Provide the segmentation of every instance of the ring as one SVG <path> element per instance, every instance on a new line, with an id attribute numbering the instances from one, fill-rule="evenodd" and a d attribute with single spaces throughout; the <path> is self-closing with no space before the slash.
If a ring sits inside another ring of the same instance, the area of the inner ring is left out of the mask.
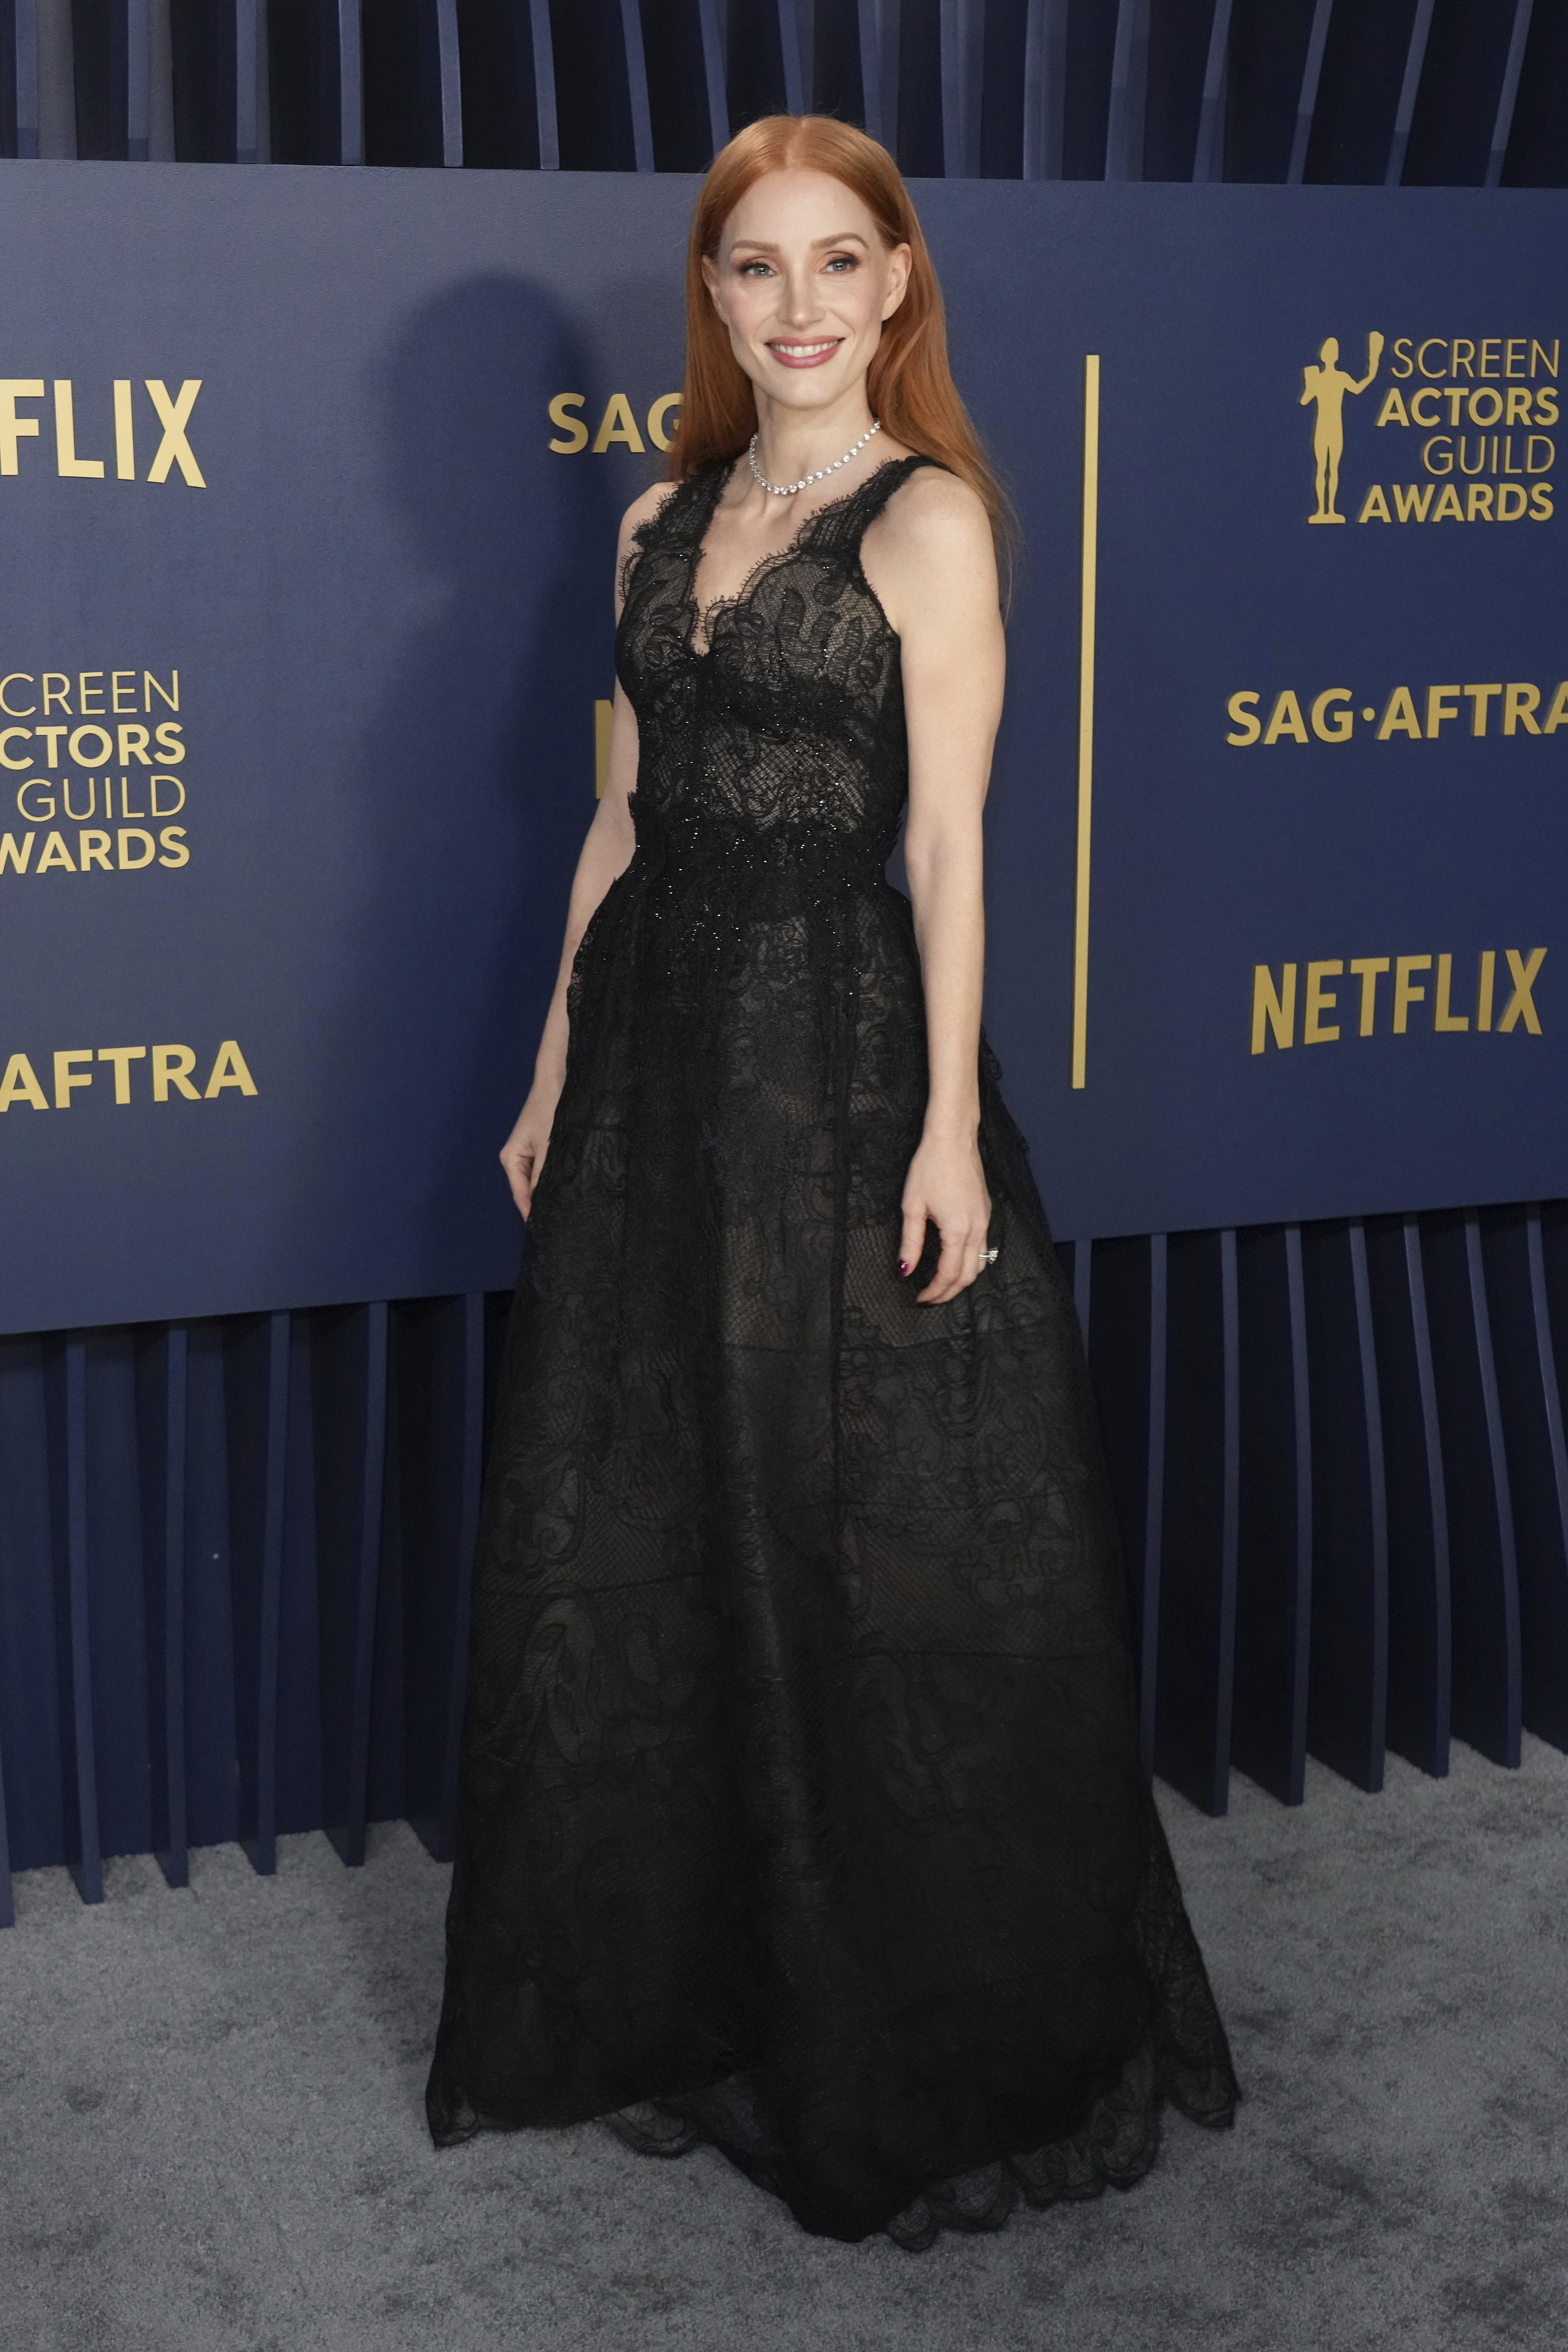
<path id="1" fill-rule="evenodd" d="M 999 1249 L 994 1247 L 980 1253 L 980 1261 L 983 1265 L 990 1265 L 995 1262 L 999 1255 Z"/>

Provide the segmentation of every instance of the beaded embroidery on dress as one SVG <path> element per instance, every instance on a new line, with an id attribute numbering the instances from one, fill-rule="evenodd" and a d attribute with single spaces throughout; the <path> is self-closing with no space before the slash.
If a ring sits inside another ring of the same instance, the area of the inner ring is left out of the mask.
<path id="1" fill-rule="evenodd" d="M 1163 2100 L 1206 2124 L 1229 2123 L 1237 2094 L 1227 2047 L 1135 1745 L 1121 1563 L 1076 1319 L 1019 1136 L 983 1048 L 981 1139 L 999 1258 L 952 1303 L 921 1309 L 896 1274 L 901 1192 L 927 1092 L 923 1003 L 909 903 L 883 877 L 907 796 L 900 646 L 860 567 L 863 533 L 923 458 L 885 463 L 760 568 L 740 594 L 698 615 L 692 583 L 723 472 L 688 479 L 641 530 L 627 570 L 616 664 L 640 728 L 635 856 L 589 924 L 571 980 L 569 1060 L 508 1337 L 476 1577 L 462 1810 L 428 2120 L 441 2145 L 487 2126 L 569 2124 L 647 2101 L 716 2144 L 814 2231 L 849 2240 L 887 2228 L 906 2245 L 1138 2179 L 1153 2158 Z"/>

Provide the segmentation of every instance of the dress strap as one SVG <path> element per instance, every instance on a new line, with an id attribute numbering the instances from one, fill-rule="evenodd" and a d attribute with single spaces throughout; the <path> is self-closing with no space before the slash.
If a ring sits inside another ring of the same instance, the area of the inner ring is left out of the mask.
<path id="1" fill-rule="evenodd" d="M 649 521 L 640 526 L 636 536 L 641 548 L 658 546 L 681 547 L 700 541 L 707 530 L 730 467 L 722 461 L 682 478 Z"/>
<path id="2" fill-rule="evenodd" d="M 946 471 L 941 461 L 917 451 L 903 459 L 891 461 L 879 468 L 862 486 L 858 493 L 862 530 L 879 515 L 894 494 L 918 469 L 928 467 Z"/>
<path id="3" fill-rule="evenodd" d="M 815 544 L 830 546 L 842 552 L 857 552 L 865 533 L 900 488 L 918 468 L 941 466 L 939 461 L 917 452 L 905 458 L 885 461 L 859 487 L 819 511 L 805 527 Z"/>
<path id="4" fill-rule="evenodd" d="M 727 469 L 722 464 L 700 470 L 679 482 L 650 518 L 637 527 L 619 576 L 619 588 L 623 599 L 629 593 L 632 578 L 644 554 L 663 552 L 681 561 L 690 560 L 700 546 L 711 519 Z"/>

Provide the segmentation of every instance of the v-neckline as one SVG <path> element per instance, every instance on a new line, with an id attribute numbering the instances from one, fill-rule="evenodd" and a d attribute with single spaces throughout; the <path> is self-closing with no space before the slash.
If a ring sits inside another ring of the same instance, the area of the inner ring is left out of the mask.
<path id="1" fill-rule="evenodd" d="M 799 555 L 812 529 L 824 517 L 849 505 L 890 467 L 901 467 L 919 462 L 919 452 L 906 457 L 882 459 L 860 483 L 811 511 L 785 544 L 763 555 L 743 577 L 735 593 L 712 598 L 705 606 L 698 604 L 697 583 L 707 537 L 722 495 L 739 463 L 738 457 L 717 478 L 716 488 L 693 540 L 683 604 L 690 617 L 685 638 L 688 651 L 699 661 L 707 661 L 713 650 L 713 624 L 716 618 L 746 604 L 763 577 L 771 570 L 784 566 Z M 697 642 L 700 630 L 704 642 Z"/>

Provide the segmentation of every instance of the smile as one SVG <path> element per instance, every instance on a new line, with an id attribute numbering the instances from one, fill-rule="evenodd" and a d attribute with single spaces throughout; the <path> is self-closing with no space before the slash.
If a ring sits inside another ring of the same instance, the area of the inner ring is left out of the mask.
<path id="1" fill-rule="evenodd" d="M 835 338 L 810 342 L 790 342 L 772 340 L 766 346 L 783 364 L 795 367 L 807 367 L 820 364 L 838 349 L 842 339 Z"/>

